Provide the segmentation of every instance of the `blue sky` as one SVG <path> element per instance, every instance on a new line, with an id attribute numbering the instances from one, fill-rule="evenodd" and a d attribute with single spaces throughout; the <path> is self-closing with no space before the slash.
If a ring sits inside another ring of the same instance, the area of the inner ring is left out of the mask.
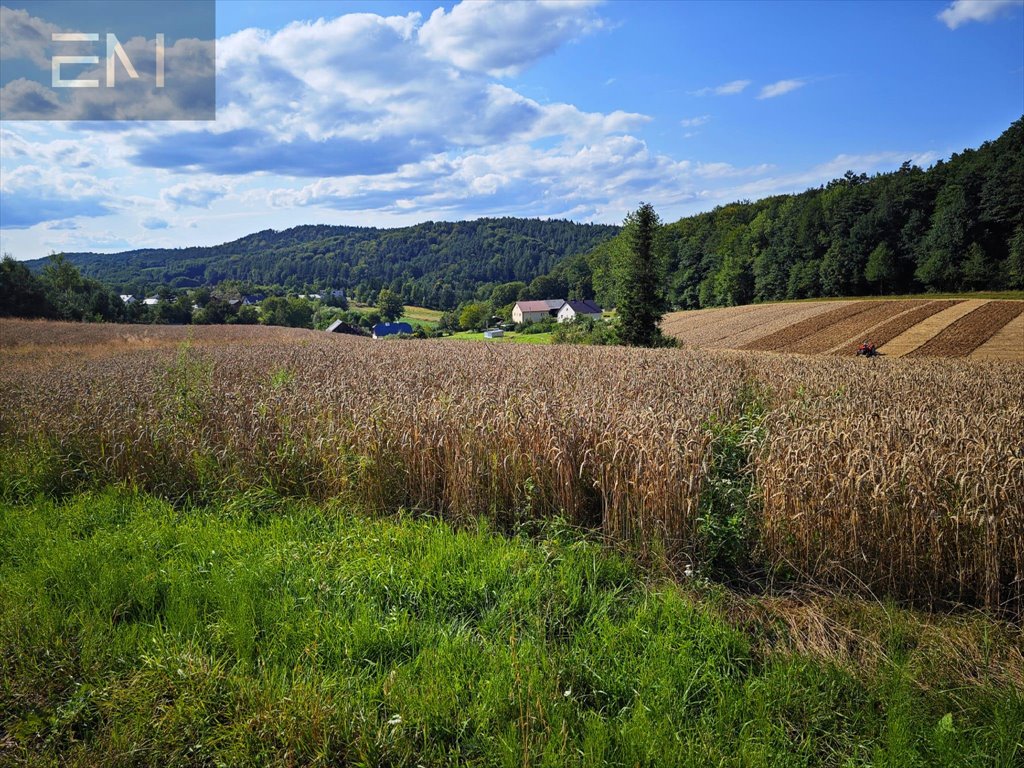
<path id="1" fill-rule="evenodd" d="M 1024 112 L 1024 4 L 1019 0 L 954 0 L 902 2 L 555 2 L 551 3 L 305 2 L 217 2 L 217 121 L 208 122 L 0 122 L 0 249 L 24 260 L 51 252 L 217 244 L 258 230 L 312 223 L 395 226 L 425 221 L 512 215 L 617 223 L 641 201 L 651 201 L 666 221 L 728 202 L 813 187 L 850 170 L 869 173 L 894 169 L 907 158 L 923 166 L 997 136 Z M 11 61 L 15 46 L 5 40 L 4 67 L 28 65 Z M 25 7 L 16 0 L 2 0 L 5 14 Z M 75 28 L 57 12 L 46 23 Z"/>

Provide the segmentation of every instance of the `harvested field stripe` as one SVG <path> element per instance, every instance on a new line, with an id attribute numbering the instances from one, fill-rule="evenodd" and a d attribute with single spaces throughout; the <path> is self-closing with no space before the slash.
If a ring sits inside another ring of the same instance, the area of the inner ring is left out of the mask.
<path id="1" fill-rule="evenodd" d="M 926 302 L 911 300 L 903 301 L 884 301 L 874 302 L 872 306 L 845 319 L 826 327 L 783 349 L 783 351 L 799 353 L 821 353 L 829 351 L 839 344 L 847 342 L 858 336 L 862 338 L 865 330 L 906 310 L 919 306 Z"/>
<path id="2" fill-rule="evenodd" d="M 912 308 L 894 317 L 880 323 L 865 331 L 862 336 L 881 347 L 924 320 L 956 304 L 956 300 L 937 300 L 928 302 L 924 305 Z M 830 354 L 835 354 L 851 356 L 855 354 L 861 339 L 858 337 L 830 350 Z"/>
<path id="3" fill-rule="evenodd" d="M 668 315 L 662 327 L 665 331 L 687 345 L 712 348 L 737 348 L 741 345 L 772 333 L 807 318 L 847 305 L 851 301 L 835 302 L 818 302 L 783 303 L 746 305 L 732 308 L 691 310 Z"/>
<path id="4" fill-rule="evenodd" d="M 758 309 L 759 305 L 744 305 L 739 307 L 723 308 L 713 308 L 697 310 L 689 310 L 668 315 L 663 321 L 661 326 L 664 331 L 673 335 L 703 328 L 709 324 L 719 324 L 751 313 Z"/>
<path id="5" fill-rule="evenodd" d="M 744 318 L 746 322 L 740 327 L 729 327 L 726 333 L 712 340 L 716 342 L 727 342 L 721 346 L 729 346 L 729 339 L 746 336 L 751 331 L 765 325 L 767 319 L 763 311 L 750 318 Z M 819 306 L 807 307 L 793 307 L 779 313 L 779 317 L 787 319 L 791 324 L 795 317 L 807 315 L 815 316 L 832 308 L 830 304 L 823 304 Z"/>
<path id="6" fill-rule="evenodd" d="M 812 317 L 817 317 L 826 312 L 833 311 L 841 306 L 848 306 L 852 301 L 840 302 L 826 302 L 791 304 L 767 307 L 759 317 L 760 322 L 719 340 L 713 345 L 716 347 L 737 349 L 777 331 Z"/>
<path id="7" fill-rule="evenodd" d="M 990 338 L 1001 328 L 1024 312 L 1024 302 L 1012 301 L 990 301 L 952 323 L 931 339 L 908 354 L 913 357 L 926 356 L 961 357 L 968 355 Z"/>
<path id="8" fill-rule="evenodd" d="M 1005 325 L 988 340 L 970 354 L 971 359 L 998 360 L 1009 360 L 1018 361 L 1024 358 L 1024 312 Z"/>
<path id="9" fill-rule="evenodd" d="M 933 315 L 907 330 L 879 348 L 880 353 L 890 357 L 899 357 L 907 354 L 928 341 L 949 325 L 975 309 L 985 304 L 989 300 L 966 300 L 957 302 L 952 306 Z"/>
<path id="10" fill-rule="evenodd" d="M 812 335 L 831 325 L 870 310 L 876 303 L 871 301 L 860 301 L 835 309 L 791 325 L 777 332 L 761 338 L 740 348 L 747 350 L 779 351 Z"/>

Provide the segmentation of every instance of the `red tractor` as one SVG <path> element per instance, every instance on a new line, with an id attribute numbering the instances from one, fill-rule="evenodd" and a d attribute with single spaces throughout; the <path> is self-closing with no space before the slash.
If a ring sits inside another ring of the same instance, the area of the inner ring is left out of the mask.
<path id="1" fill-rule="evenodd" d="M 874 342 L 864 341 L 859 346 L 856 352 L 857 356 L 874 357 L 878 355 L 877 345 Z"/>

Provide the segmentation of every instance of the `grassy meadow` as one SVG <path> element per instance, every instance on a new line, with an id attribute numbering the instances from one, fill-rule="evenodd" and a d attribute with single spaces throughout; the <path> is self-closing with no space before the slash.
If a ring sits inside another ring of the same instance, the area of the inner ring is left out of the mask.
<path id="1" fill-rule="evenodd" d="M 0 763 L 39 765 L 680 765 L 791 766 L 1018 765 L 1024 753 L 1024 505 L 1024 458 L 1019 453 L 1024 387 L 1021 364 L 796 357 L 759 353 L 367 340 L 291 329 L 149 328 L 144 339 L 117 327 L 3 320 L 0 339 Z"/>
<path id="2" fill-rule="evenodd" d="M 977 648 L 946 648 L 941 628 L 894 609 L 857 607 L 864 646 L 877 645 L 866 668 L 851 658 L 830 658 L 826 643 L 810 652 L 795 649 L 781 615 L 754 622 L 755 610 L 741 606 L 747 627 L 728 621 L 729 596 L 708 585 L 685 590 L 643 571 L 622 555 L 555 521 L 503 537 L 484 524 L 457 530 L 439 520 L 397 515 L 378 519 L 257 491 L 206 507 L 178 507 L 123 487 L 0 508 L 0 656 L 4 671 L 0 699 L 5 737 L 0 759 L 31 765 L 478 765 L 485 766 L 926 765 L 1018 765 L 1024 716 L 1019 659 L 983 620 L 951 622 L 952 636 Z"/>
<path id="3" fill-rule="evenodd" d="M 522 344 L 545 345 L 552 343 L 552 336 L 551 332 L 526 334 L 511 331 L 505 332 L 502 337 L 491 339 L 484 338 L 483 332 L 467 331 L 461 331 L 444 338 L 463 341 L 473 341 L 504 344 Z"/>

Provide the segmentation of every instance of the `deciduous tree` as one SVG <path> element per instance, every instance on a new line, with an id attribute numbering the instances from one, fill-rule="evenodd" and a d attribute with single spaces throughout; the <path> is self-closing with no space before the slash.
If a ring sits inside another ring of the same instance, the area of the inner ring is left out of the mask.
<path id="1" fill-rule="evenodd" d="M 379 292 L 377 307 L 381 317 L 387 322 L 392 322 L 398 320 L 404 312 L 404 307 L 401 296 L 397 293 L 389 289 L 383 289 Z"/>

